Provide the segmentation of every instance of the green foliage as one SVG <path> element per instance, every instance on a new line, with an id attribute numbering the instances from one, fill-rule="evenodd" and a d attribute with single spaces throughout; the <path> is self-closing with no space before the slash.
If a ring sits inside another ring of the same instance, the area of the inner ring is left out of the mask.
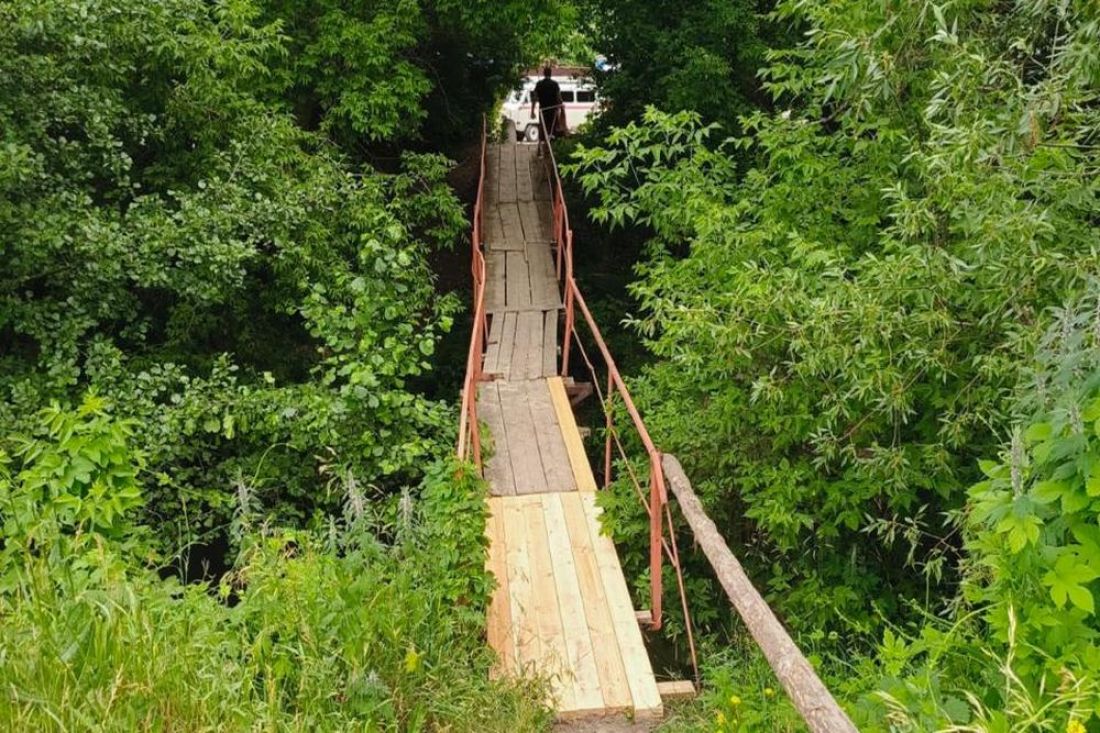
<path id="1" fill-rule="evenodd" d="M 330 0 L 305 4 L 295 0 L 264 0 L 264 16 L 279 23 L 287 38 L 288 55 L 275 71 L 299 120 L 308 128 L 318 127 L 349 151 L 364 152 L 364 145 L 425 138 L 437 144 L 451 145 L 469 139 L 471 131 L 480 128 L 480 116 L 501 90 L 512 83 L 519 68 L 536 60 L 546 44 L 546 38 L 572 14 L 571 5 L 560 2 L 457 2 L 453 0 L 386 0 L 382 2 L 351 4 Z"/>
<path id="2" fill-rule="evenodd" d="M 770 30 L 759 23 L 760 14 L 773 3 L 753 0 L 710 0 L 688 4 L 657 0 L 590 0 L 579 5 L 591 31 L 590 44 L 618 68 L 597 76 L 603 94 L 610 102 L 606 114 L 608 121 L 618 124 L 639 118 L 647 104 L 671 111 L 693 110 L 733 128 L 739 115 L 752 111 L 762 100 L 754 75 L 764 60 L 765 36 Z"/>
<path id="3" fill-rule="evenodd" d="M 468 142 L 484 104 L 529 54 L 518 18 L 556 19 L 560 6 L 478 2 L 288 3 L 272 1 L 0 0 L 0 371 L 0 721 L 4 730 L 99 729 L 501 730 L 546 725 L 541 686 L 487 681 L 490 659 L 483 637 L 484 607 L 492 580 L 485 572 L 484 487 L 469 468 L 452 464 L 454 409 L 422 395 L 440 339 L 452 328 L 459 299 L 437 293 L 429 258 L 459 242 L 467 228 L 465 211 L 446 183 L 450 160 L 399 146 L 422 135 L 436 144 Z M 384 172 L 362 162 L 383 160 Z"/>
<path id="4" fill-rule="evenodd" d="M 119 533 L 140 501 L 135 482 L 142 466 L 129 447 L 132 426 L 112 420 L 98 399 L 90 397 L 76 413 L 52 408 L 41 416 L 41 436 L 24 440 L 0 478 L 4 542 L 0 563 L 0 659 L 0 723 L 5 730 L 132 729 L 137 728 L 327 730 L 506 730 L 541 727 L 547 720 L 536 687 L 487 680 L 492 656 L 480 638 L 489 585 L 484 573 L 484 485 L 463 466 L 433 466 L 423 487 L 423 511 L 411 508 L 398 541 L 383 545 L 363 512 L 362 497 L 349 490 L 347 516 L 326 533 L 266 530 L 245 535 L 238 565 L 214 588 L 159 579 L 132 553 L 133 533 Z"/>
<path id="5" fill-rule="evenodd" d="M 769 730 L 779 733 L 789 733 L 806 730 L 800 717 L 778 683 L 766 661 L 750 637 L 743 635 L 734 638 L 729 646 L 720 650 L 715 649 L 708 652 L 702 671 L 707 684 L 702 695 L 690 705 L 672 709 L 666 722 L 658 730 L 664 733 L 676 733 L 680 731 L 707 731 L 715 733 L 748 733 L 752 731 Z"/>
<path id="6" fill-rule="evenodd" d="M 1095 81 L 1096 9 L 1025 4 L 1008 9 L 960 6 L 943 17 L 920 4 L 845 3 L 781 3 L 780 18 L 797 16 L 815 29 L 803 47 L 776 55 L 764 75 L 778 100 L 795 106 L 786 113 L 744 117 L 746 136 L 723 141 L 693 113 L 647 112 L 644 121 L 612 131 L 602 148 L 580 148 L 573 171 L 601 203 L 595 214 L 606 221 L 644 223 L 655 235 L 633 291 L 644 311 L 635 324 L 661 363 L 645 371 L 637 393 L 664 448 L 681 457 L 720 525 L 731 527 L 779 606 L 807 627 L 846 619 L 862 626 L 903 612 L 906 599 L 924 600 L 929 583 L 951 578 L 957 547 L 942 516 L 961 507 L 977 455 L 991 452 L 1008 417 L 1004 395 L 1015 385 L 1041 330 L 1040 315 L 1096 270 Z M 1051 48 L 1041 65 L 1021 61 L 1019 48 Z M 743 149 L 754 157 L 750 168 L 734 164 Z"/>
<path id="7" fill-rule="evenodd" d="M 5 285 L 0 286 L 0 333 L 11 346 L 0 358 L 0 415 L 11 429 L 24 429 L 40 405 L 51 399 L 70 399 L 91 384 L 113 400 L 120 414 L 143 425 L 135 437 L 158 482 L 148 490 L 149 512 L 166 551 L 222 532 L 232 508 L 232 484 L 248 481 L 259 500 L 283 521 L 304 522 L 335 499 L 319 471 L 337 466 L 385 490 L 418 480 L 425 463 L 449 449 L 451 427 L 448 409 L 410 392 L 409 381 L 427 372 L 436 341 L 451 325 L 455 302 L 436 295 L 426 257 L 432 248 L 451 246 L 465 226 L 461 206 L 442 182 L 449 165 L 439 156 L 405 154 L 398 174 L 354 173 L 329 147 L 263 102 L 270 62 L 283 54 L 276 24 L 254 25 L 259 10 L 244 2 L 198 7 L 191 3 L 43 3 L 0 6 L 3 92 L 0 110 L 7 175 L 0 184 L 0 241 Z"/>

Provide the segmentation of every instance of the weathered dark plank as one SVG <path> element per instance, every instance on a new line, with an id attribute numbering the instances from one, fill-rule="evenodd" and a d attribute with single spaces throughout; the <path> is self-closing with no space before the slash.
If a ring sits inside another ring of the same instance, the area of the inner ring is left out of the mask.
<path id="1" fill-rule="evenodd" d="M 516 180 L 516 145 L 500 145 L 499 186 L 498 203 L 513 203 L 517 201 Z"/>
<path id="2" fill-rule="evenodd" d="M 567 451 L 551 400 L 546 380 L 529 381 L 528 400 L 548 491 L 573 491 L 577 489 Z"/>
<path id="3" fill-rule="evenodd" d="M 526 309 L 532 306 L 532 296 L 530 278 L 527 260 L 523 252 L 509 251 L 504 254 L 506 258 L 505 295 L 505 304 L 510 309 Z"/>
<path id="4" fill-rule="evenodd" d="M 506 304 L 506 261 L 504 253 L 494 253 L 490 252 L 485 254 L 486 260 L 486 280 L 485 303 L 488 311 L 504 308 Z"/>
<path id="5" fill-rule="evenodd" d="M 499 315 L 491 318 L 491 323 L 483 357 L 482 368 L 484 373 L 491 376 L 500 374 L 499 367 L 500 341 L 503 329 L 503 316 Z"/>
<path id="6" fill-rule="evenodd" d="M 492 454 L 485 464 L 485 477 L 489 484 L 491 494 L 495 496 L 508 496 L 515 495 L 515 485 L 510 456 L 509 445 L 497 385 L 493 382 L 482 383 L 479 389 L 478 412 L 480 419 L 485 422 L 492 437 Z"/>
<path id="7" fill-rule="evenodd" d="M 507 376 L 511 369 L 516 334 L 517 316 L 513 311 L 497 315 L 502 321 L 502 328 L 497 366 L 499 374 Z"/>
<path id="8" fill-rule="evenodd" d="M 530 161 L 537 146 L 529 145 L 518 145 L 516 149 L 516 201 L 532 201 L 533 195 L 532 177 L 530 170 Z"/>
<path id="9" fill-rule="evenodd" d="M 549 310 L 544 313 L 544 321 L 542 355 L 543 359 L 542 372 L 545 377 L 555 376 L 557 369 L 557 344 L 558 310 Z"/>
<path id="10" fill-rule="evenodd" d="M 527 392 L 522 383 L 512 383 L 503 380 L 497 384 L 509 447 L 509 455 L 515 481 L 515 490 L 517 494 L 529 494 L 547 491 L 546 479 L 538 446 L 538 439 L 528 403 Z"/>

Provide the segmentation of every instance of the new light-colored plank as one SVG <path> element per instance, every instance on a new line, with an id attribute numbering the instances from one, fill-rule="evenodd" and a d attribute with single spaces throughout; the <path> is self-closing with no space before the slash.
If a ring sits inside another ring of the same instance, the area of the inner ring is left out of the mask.
<path id="1" fill-rule="evenodd" d="M 595 493 L 577 493 L 587 519 L 607 601 L 615 627 L 616 636 L 630 688 L 636 719 L 659 719 L 663 713 L 662 703 L 640 629 L 634 618 L 634 610 L 615 548 L 611 540 L 600 532 L 599 518 L 601 511 L 595 504 Z"/>
<path id="2" fill-rule="evenodd" d="M 507 580 L 509 588 L 509 608 L 512 625 L 512 642 L 518 670 L 524 675 L 536 670 L 542 655 L 541 641 L 536 624 L 537 610 L 534 606 L 530 560 L 525 537 L 527 533 L 522 503 L 515 496 L 498 499 L 502 508 L 507 564 Z"/>
<path id="3" fill-rule="evenodd" d="M 557 418 L 545 380 L 532 381 L 528 394 L 528 401 L 530 407 L 548 491 L 557 492 L 575 491 L 577 486 Z"/>
<path id="4" fill-rule="evenodd" d="M 538 442 L 528 403 L 526 389 L 520 384 L 499 381 L 497 384 L 509 447 L 509 454 L 514 476 L 516 493 L 522 495 L 545 492 L 547 487 L 538 447 Z"/>
<path id="5" fill-rule="evenodd" d="M 585 492 L 596 492 L 596 485 L 572 410 L 561 378 L 556 376 L 546 380 L 570 463 L 578 490 Z"/>
<path id="6" fill-rule="evenodd" d="M 532 303 L 530 280 L 526 258 L 523 252 L 509 251 L 505 253 L 506 261 L 505 292 L 505 303 L 509 309 L 519 309 L 530 308 Z"/>
<path id="7" fill-rule="evenodd" d="M 491 494 L 495 496 L 515 495 L 515 484 L 510 455 L 507 435 L 500 402 L 497 384 L 493 382 L 481 383 L 478 399 L 478 415 L 486 424 L 492 437 L 493 452 L 485 464 L 485 477 L 489 484 Z"/>
<path id="8" fill-rule="evenodd" d="M 657 684 L 658 691 L 663 700 L 673 700 L 694 698 L 697 694 L 695 686 L 693 682 L 689 680 L 671 680 L 669 681 L 658 681 Z"/>
<path id="9" fill-rule="evenodd" d="M 540 497 L 535 496 L 522 503 L 531 585 L 532 600 L 531 607 L 539 640 L 541 655 L 538 661 L 538 671 L 550 676 L 556 709 L 560 711 L 571 711 L 576 709 L 575 678 L 569 666 L 569 656 L 567 650 L 546 525 Z"/>
<path id="10" fill-rule="evenodd" d="M 557 342 L 558 314 L 557 310 L 548 310 L 544 314 L 543 345 L 542 349 L 543 363 L 542 373 L 544 377 L 555 376 L 557 369 Z"/>
<path id="11" fill-rule="evenodd" d="M 489 543 L 487 561 L 487 568 L 493 575 L 497 583 L 487 611 L 487 640 L 490 646 L 497 654 L 497 662 L 491 670 L 491 676 L 498 677 L 514 674 L 517 669 L 511 612 L 511 596 L 508 580 L 508 568 L 502 500 L 489 497 L 486 533 Z"/>
<path id="12" fill-rule="evenodd" d="M 563 507 L 557 494 L 541 494 L 542 515 L 545 522 L 557 600 L 561 618 L 563 639 L 573 690 L 574 706 L 570 712 L 580 714 L 602 711 L 605 707 L 598 670 L 595 661 L 596 654 L 589 631 L 589 626 L 579 584 Z"/>
<path id="13" fill-rule="evenodd" d="M 626 711 L 633 707 L 633 701 L 615 630 L 614 622 L 603 589 L 602 579 L 586 517 L 578 493 L 557 494 L 563 509 L 563 517 L 569 534 L 572 557 L 585 610 L 585 616 L 595 655 L 594 659 L 606 708 L 610 712 Z"/>

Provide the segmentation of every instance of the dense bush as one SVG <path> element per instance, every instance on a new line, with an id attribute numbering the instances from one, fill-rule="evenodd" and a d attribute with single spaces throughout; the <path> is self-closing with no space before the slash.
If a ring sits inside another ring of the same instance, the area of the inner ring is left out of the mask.
<path id="1" fill-rule="evenodd" d="M 148 564 L 148 540 L 130 524 L 140 502 L 141 455 L 131 446 L 135 426 L 112 418 L 94 396 L 73 413 L 54 407 L 43 413 L 41 435 L 21 440 L 14 455 L 0 461 L 0 493 L 4 543 L 0 553 L 0 724 L 7 730 L 89 729 L 276 730 L 402 729 L 508 730 L 538 727 L 546 721 L 534 689 L 489 680 L 491 653 L 480 639 L 489 583 L 484 573 L 484 487 L 466 468 L 442 463 L 431 471 L 422 488 L 423 499 L 406 507 L 391 543 L 382 544 L 360 487 L 344 486 L 345 511 L 325 532 L 267 530 L 252 512 L 246 491 L 238 499 L 236 525 L 242 550 L 233 570 L 214 588 L 159 579 Z"/>
<path id="2" fill-rule="evenodd" d="M 735 127 L 739 116 L 748 113 L 766 101 L 754 76 L 763 62 L 768 40 L 780 26 L 761 24 L 762 14 L 774 4 L 770 1 L 746 0 L 707 0 L 690 4 L 664 0 L 587 0 L 578 3 L 590 34 L 593 47 L 606 56 L 611 70 L 595 74 L 607 107 L 601 122 L 620 124 L 640 118 L 647 104 L 669 111 L 694 110 L 711 120 Z"/>

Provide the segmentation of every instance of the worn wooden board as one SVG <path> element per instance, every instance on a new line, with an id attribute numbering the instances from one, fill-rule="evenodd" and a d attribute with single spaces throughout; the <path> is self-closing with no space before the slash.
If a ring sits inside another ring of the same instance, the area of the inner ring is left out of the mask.
<path id="1" fill-rule="evenodd" d="M 500 342 L 503 329 L 503 316 L 491 316 L 489 331 L 485 344 L 482 362 L 482 369 L 484 374 L 491 378 L 500 374 L 499 369 Z"/>
<path id="2" fill-rule="evenodd" d="M 497 206 L 502 228 L 502 241 L 498 248 L 523 252 L 525 248 L 525 238 L 522 220 L 522 213 L 517 203 L 504 203 Z"/>
<path id="3" fill-rule="evenodd" d="M 522 248 L 522 244 L 509 241 L 506 235 L 500 209 L 515 206 L 515 204 L 497 204 L 486 208 L 483 218 L 485 232 L 486 246 L 489 251 L 503 251 L 509 249 Z"/>
<path id="4" fill-rule="evenodd" d="M 523 384 L 505 382 L 498 382 L 498 390 L 509 446 L 509 454 L 514 476 L 516 493 L 523 495 L 544 492 L 548 489 L 538 446 L 538 440 L 527 399 L 527 391 Z"/>
<path id="5" fill-rule="evenodd" d="M 500 152 L 498 199 L 498 203 L 508 203 L 517 201 L 516 180 L 516 145 L 501 145 Z"/>
<path id="6" fill-rule="evenodd" d="M 530 162 L 535 153 L 537 146 L 531 145 L 518 145 L 516 149 L 516 201 L 531 201 L 533 197 L 533 184 L 530 166 Z"/>
<path id="7" fill-rule="evenodd" d="M 549 310 L 544 313 L 543 346 L 542 350 L 543 356 L 543 376 L 550 377 L 556 374 L 558 358 L 557 347 L 558 310 Z"/>
<path id="8" fill-rule="evenodd" d="M 532 299 L 529 272 L 527 261 L 523 252 L 510 251 L 505 253 L 506 261 L 505 292 L 505 304 L 510 309 L 523 309 L 532 307 Z"/>
<path id="9" fill-rule="evenodd" d="M 500 347 L 497 364 L 497 373 L 507 377 L 511 370 L 513 352 L 517 322 L 517 313 L 508 312 L 495 315 L 494 319 L 502 319 L 502 324 Z"/>
<path id="10" fill-rule="evenodd" d="M 485 463 L 484 472 L 490 488 L 490 494 L 495 496 L 515 495 L 515 484 L 510 455 L 509 446 L 497 384 L 492 382 L 486 382 L 480 386 L 477 406 L 479 419 L 485 422 L 492 437 L 493 452 Z"/>
<path id="11" fill-rule="evenodd" d="M 525 241 L 530 242 L 548 243 L 551 239 L 551 223 L 548 218 L 544 219 L 538 203 L 534 201 L 521 201 L 517 205 L 523 227 Z"/>
<path id="12" fill-rule="evenodd" d="M 548 174 L 545 159 L 540 159 L 536 154 L 531 156 L 529 164 L 529 168 L 533 186 L 533 198 L 537 201 L 549 201 L 551 198 L 551 192 Z"/>
<path id="13" fill-rule="evenodd" d="M 504 308 L 506 304 L 506 255 L 502 253 L 490 253 L 485 254 L 486 264 L 485 305 L 487 312 Z"/>
<path id="14" fill-rule="evenodd" d="M 570 716 L 579 716 L 606 709 L 596 662 L 597 651 L 593 646 L 585 604 L 582 595 L 563 507 L 558 494 L 545 494 L 540 497 L 542 514 L 546 529 L 554 584 L 554 590 L 561 619 L 562 638 L 572 695 L 572 708 L 567 711 Z"/>
<path id="15" fill-rule="evenodd" d="M 561 304 L 557 281 L 554 275 L 554 270 L 549 246 L 545 244 L 528 243 L 528 275 L 531 286 L 532 305 L 537 306 L 544 310 L 560 308 Z"/>
<path id="16" fill-rule="evenodd" d="M 575 491 L 577 487 L 567 451 L 551 400 L 546 380 L 539 380 L 531 383 L 528 390 L 528 401 L 536 433 L 548 491 L 559 492 Z"/>

